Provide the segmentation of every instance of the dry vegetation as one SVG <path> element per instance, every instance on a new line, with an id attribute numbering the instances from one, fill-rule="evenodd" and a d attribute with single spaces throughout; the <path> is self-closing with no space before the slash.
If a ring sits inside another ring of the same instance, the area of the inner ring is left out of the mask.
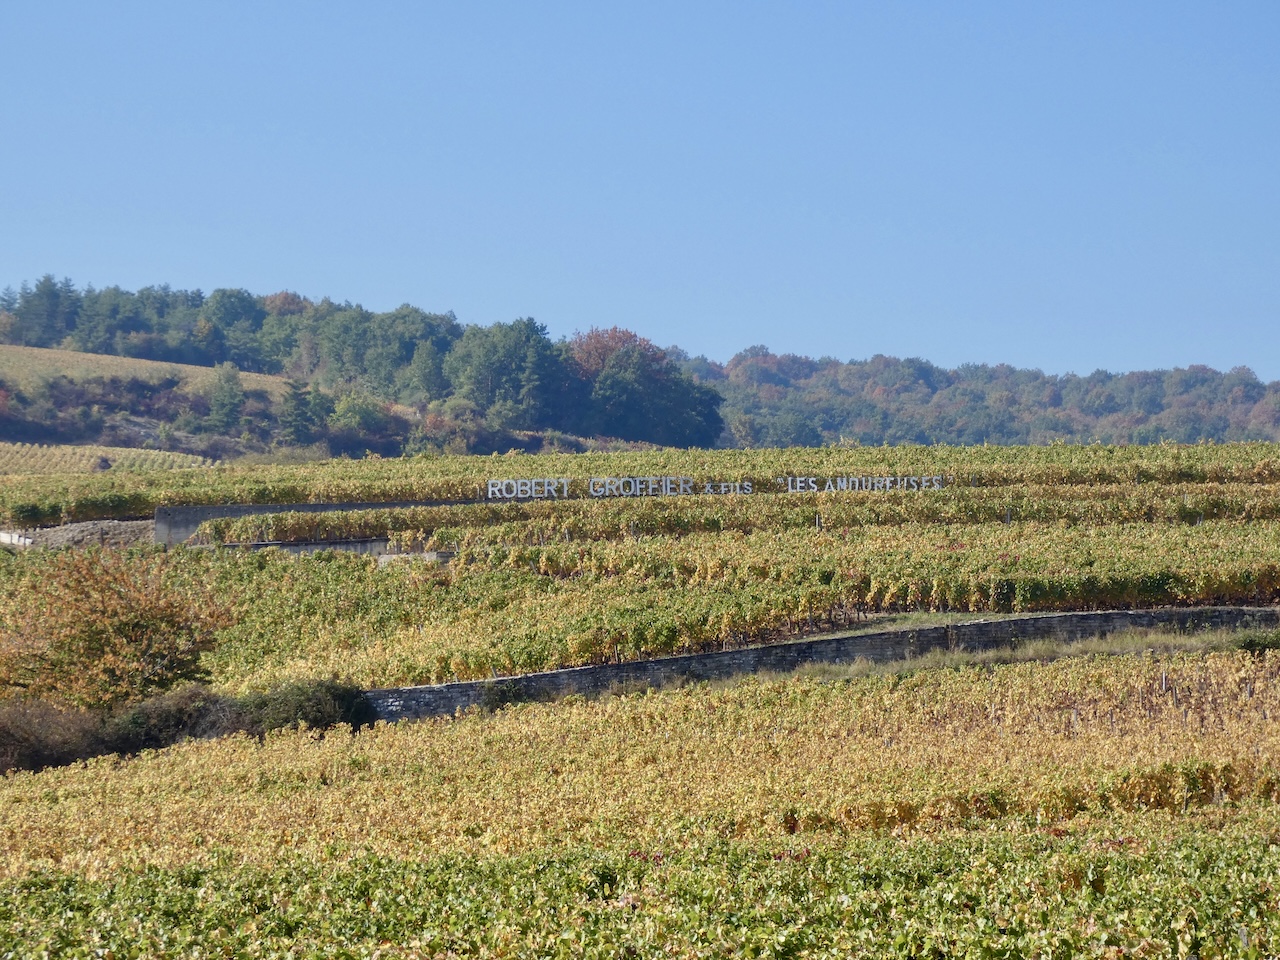
<path id="1" fill-rule="evenodd" d="M 100 377 L 133 378 L 153 382 L 176 377 L 187 392 L 207 392 L 212 389 L 217 374 L 214 368 L 67 350 L 0 344 L 0 380 L 24 390 L 33 390 L 54 377 L 63 376 L 79 381 Z M 287 391 L 284 378 L 265 374 L 240 373 L 241 381 L 246 390 L 263 390 L 277 402 Z"/>

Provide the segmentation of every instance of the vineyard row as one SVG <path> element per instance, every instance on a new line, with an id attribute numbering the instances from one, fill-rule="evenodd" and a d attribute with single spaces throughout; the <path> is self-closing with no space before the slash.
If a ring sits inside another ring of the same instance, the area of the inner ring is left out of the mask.
<path id="1" fill-rule="evenodd" d="M 390 537 L 398 550 L 442 549 L 478 529 L 489 528 L 495 542 L 544 543 L 550 540 L 589 540 L 711 532 L 854 528 L 919 523 L 972 524 L 1023 521 L 1100 525 L 1120 523 L 1199 523 L 1209 520 L 1280 520 L 1280 485 L 1232 484 L 1061 486 L 950 488 L 923 495 L 907 491 L 879 494 L 746 496 L 649 498 L 635 501 L 584 500 L 519 502 L 314 513 L 291 512 L 205 520 L 196 536 L 203 543 L 289 542 Z"/>
<path id="2" fill-rule="evenodd" d="M 271 551 L 175 550 L 164 556 L 169 575 L 193 591 L 205 590 L 235 613 L 207 662 L 224 683 L 262 687 L 291 679 L 339 674 L 368 687 L 412 685 L 732 647 L 857 626 L 862 615 L 877 611 L 1038 611 L 1222 604 L 1271 604 L 1280 599 L 1280 521 L 1207 521 L 1200 525 L 1118 524 L 1102 527 L 1038 524 L 941 525 L 707 533 L 591 541 L 503 542 L 483 527 L 464 533 L 447 568 L 408 559 L 381 568 L 370 558 L 330 552 L 299 559 Z M 0 564 L 0 614 L 20 623 L 27 590 L 57 558 L 28 554 Z"/>
<path id="3" fill-rule="evenodd" d="M 219 465 L 209 469 L 54 474 L 38 477 L 0 476 L 0 523 L 41 524 L 82 520 L 147 516 L 158 506 L 175 504 L 252 503 L 274 504 L 444 500 L 485 500 L 488 481 L 538 477 L 687 476 L 700 490 L 705 483 L 753 485 L 753 489 L 771 489 L 780 477 L 954 477 L 954 487 L 982 487 L 1176 484 L 1280 484 L 1280 447 L 1272 444 L 1245 444 L 1137 447 L 1070 446 L 1028 447 L 906 447 L 728 451 L 662 450 L 632 453 L 487 457 L 437 456 L 266 466 Z"/>

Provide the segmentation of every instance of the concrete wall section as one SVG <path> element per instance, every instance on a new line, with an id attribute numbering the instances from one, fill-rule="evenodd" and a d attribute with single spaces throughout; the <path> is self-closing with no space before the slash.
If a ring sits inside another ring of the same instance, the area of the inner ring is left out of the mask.
<path id="1" fill-rule="evenodd" d="M 318 513 L 360 510 L 389 509 L 451 505 L 470 501 L 436 500 L 432 501 L 402 502 L 306 503 L 298 504 L 241 504 L 161 506 L 155 509 L 155 543 L 173 546 L 184 542 L 194 535 L 201 522 L 209 519 L 292 512 Z"/>
<path id="2" fill-rule="evenodd" d="M 810 663 L 850 663 L 860 658 L 875 662 L 901 660 L 938 649 L 978 651 L 1015 642 L 1050 638 L 1068 642 L 1134 628 L 1171 627 L 1182 631 L 1226 627 L 1280 627 L 1280 608 L 1217 607 L 1029 615 L 994 621 L 979 621 L 940 627 L 841 636 L 709 653 L 576 668 L 490 680 L 370 691 L 366 694 L 380 718 L 389 721 L 448 715 L 472 706 L 496 707 L 508 702 L 555 699 L 570 694 L 595 695 L 618 689 L 657 688 L 677 682 L 713 680 L 755 672 L 788 672 Z"/>

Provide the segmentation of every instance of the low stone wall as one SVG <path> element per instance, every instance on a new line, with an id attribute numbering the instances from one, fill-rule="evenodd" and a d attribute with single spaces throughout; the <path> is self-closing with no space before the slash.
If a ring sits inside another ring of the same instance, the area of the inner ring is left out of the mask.
<path id="1" fill-rule="evenodd" d="M 1280 608 L 1210 607 L 1030 615 L 990 621 L 981 620 L 938 627 L 887 631 L 792 642 L 725 651 L 583 667 L 489 680 L 367 691 L 379 718 L 390 721 L 448 715 L 475 705 L 496 707 L 508 702 L 554 699 L 572 694 L 595 695 L 618 689 L 660 688 L 673 683 L 722 679 L 747 673 L 789 672 L 810 663 L 850 663 L 860 658 L 876 663 L 901 660 L 937 649 L 979 651 L 1016 642 L 1043 639 L 1070 641 L 1136 628 L 1167 627 L 1183 631 L 1229 627 L 1280 627 Z"/>
<path id="2" fill-rule="evenodd" d="M 380 561 L 395 555 L 389 553 L 389 540 L 385 538 L 368 538 L 357 540 L 343 540 L 276 542 L 229 543 L 217 545 L 222 549 L 247 549 L 252 550 L 275 549 L 290 555 L 301 556 L 326 551 L 350 552 L 378 557 Z"/>

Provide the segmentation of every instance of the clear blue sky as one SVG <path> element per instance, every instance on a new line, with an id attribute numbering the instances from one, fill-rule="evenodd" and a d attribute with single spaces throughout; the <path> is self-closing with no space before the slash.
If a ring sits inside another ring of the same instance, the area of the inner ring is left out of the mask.
<path id="1" fill-rule="evenodd" d="M 1280 3 L 658 3 L 6 3 L 0 4 L 0 287 L 52 273 L 81 283 L 295 291 L 387 309 L 406 301 L 478 324 L 533 315 L 557 336 L 614 323 L 722 361 L 748 345 L 846 360 L 884 353 L 943 363 L 1004 362 L 1056 372 L 1247 364 L 1265 380 L 1280 379 Z"/>

